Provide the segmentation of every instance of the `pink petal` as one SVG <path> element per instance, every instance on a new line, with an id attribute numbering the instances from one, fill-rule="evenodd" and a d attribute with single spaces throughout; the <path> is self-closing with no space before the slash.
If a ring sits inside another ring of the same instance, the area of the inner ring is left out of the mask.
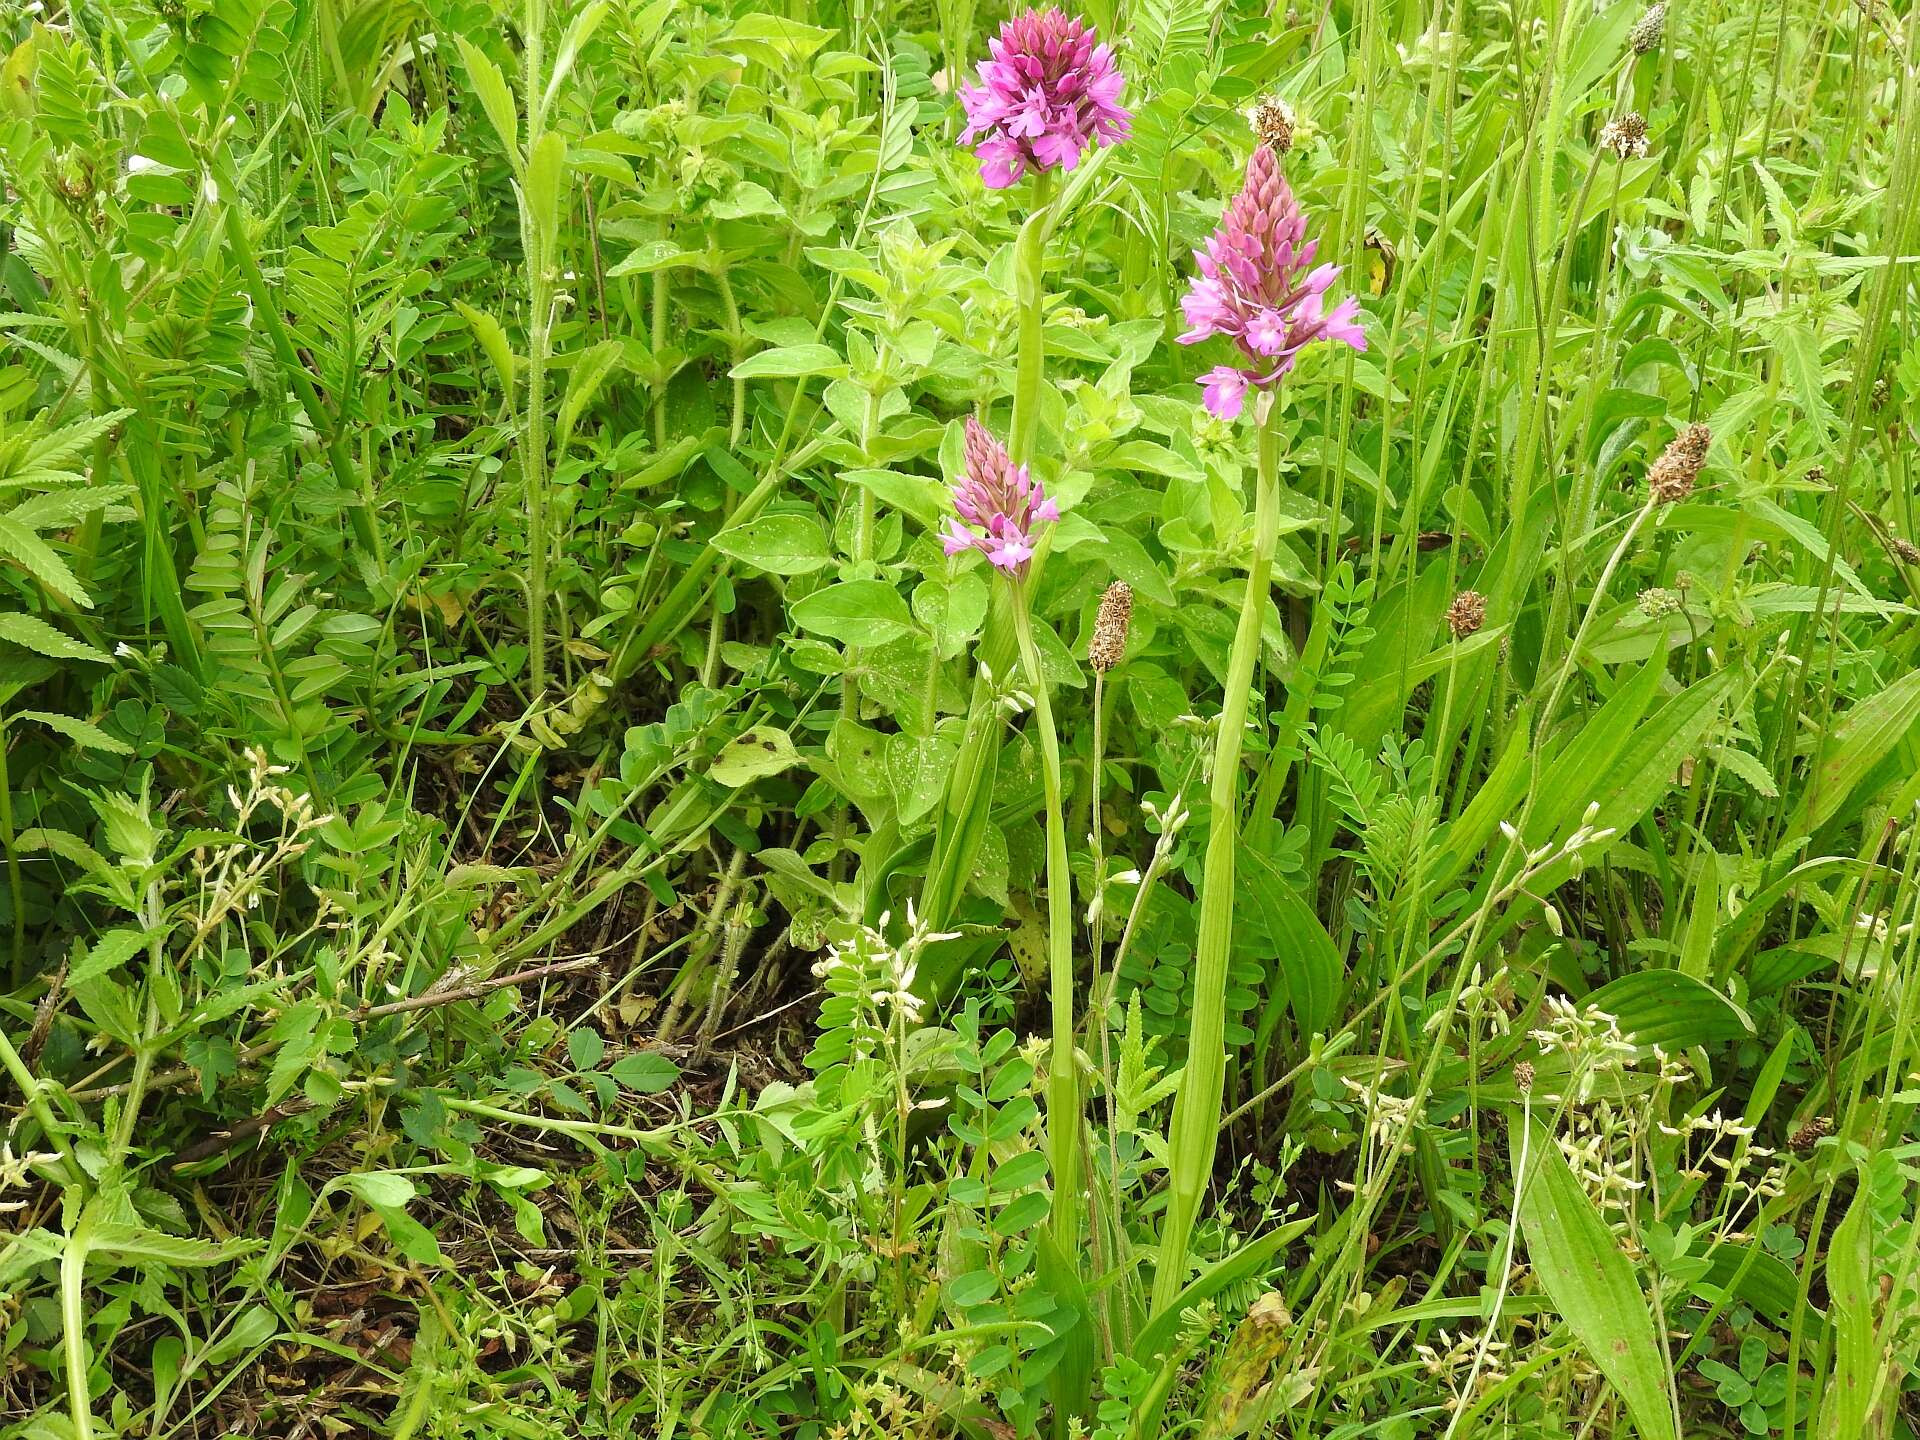
<path id="1" fill-rule="evenodd" d="M 1199 383 L 1203 386 L 1203 403 L 1206 409 L 1217 418 L 1226 421 L 1236 419 L 1241 412 L 1250 378 L 1246 372 L 1227 366 L 1220 366 L 1202 376 Z"/>

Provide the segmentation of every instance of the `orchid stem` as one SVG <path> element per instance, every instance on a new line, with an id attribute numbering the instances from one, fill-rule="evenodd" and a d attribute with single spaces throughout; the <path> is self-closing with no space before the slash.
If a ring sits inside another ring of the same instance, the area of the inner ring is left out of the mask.
<path id="1" fill-rule="evenodd" d="M 1074 1013 L 1071 895 L 1058 740 L 1045 679 L 1034 638 L 1025 589 L 1014 597 L 1013 612 L 1023 667 L 1031 687 L 1040 748 L 1045 814 L 1049 970 L 1052 1034 L 1048 1081 L 1047 1140 L 1054 1187 L 1051 1229 L 1063 1256 L 1077 1253 L 1079 1223 L 1079 1141 L 1080 1119 Z"/>
<path id="2" fill-rule="evenodd" d="M 1214 743 L 1208 835 L 1202 871 L 1201 906 L 1194 961 L 1194 989 L 1187 1064 L 1181 1078 L 1171 1126 L 1168 1198 L 1154 1283 L 1152 1314 L 1159 1315 L 1171 1305 L 1186 1283 L 1191 1233 L 1208 1180 L 1220 1127 L 1226 1056 L 1225 1024 L 1227 964 L 1233 917 L 1240 756 L 1278 532 L 1277 470 L 1280 439 L 1271 391 L 1256 400 L 1259 429 L 1254 539 Z"/>

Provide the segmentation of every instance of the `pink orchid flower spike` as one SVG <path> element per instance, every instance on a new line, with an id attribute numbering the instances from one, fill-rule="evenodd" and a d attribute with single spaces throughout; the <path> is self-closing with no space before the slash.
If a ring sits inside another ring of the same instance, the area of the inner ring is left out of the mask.
<path id="1" fill-rule="evenodd" d="M 995 189 L 1013 186 L 1028 170 L 1074 169 L 1088 148 L 1106 146 L 1128 137 L 1132 115 L 1118 104 L 1125 81 L 1110 49 L 1085 22 L 1056 8 L 1029 10 L 1007 21 L 989 47 L 991 58 L 978 65 L 978 83 L 958 87 L 968 123 L 959 143 L 975 146 L 985 185 Z"/>
<path id="2" fill-rule="evenodd" d="M 1181 305 L 1190 328 L 1178 340 L 1191 345 L 1216 335 L 1231 337 L 1249 363 L 1243 366 L 1220 365 L 1201 378 L 1204 406 L 1216 417 L 1229 421 L 1240 415 L 1248 389 L 1273 387 L 1293 366 L 1299 351 L 1314 341 L 1339 340 L 1362 352 L 1367 348 L 1356 299 L 1347 297 L 1328 309 L 1325 296 L 1340 272 L 1338 265 L 1314 263 L 1318 242 L 1306 240 L 1306 220 L 1271 148 L 1263 143 L 1252 152 L 1243 186 L 1202 251 L 1194 252 L 1199 271 Z"/>
<path id="3" fill-rule="evenodd" d="M 1023 578 L 1034 551 L 1040 525 L 1057 521 L 1061 512 L 1024 465 L 1014 466 L 1005 447 L 971 416 L 965 426 L 965 474 L 952 490 L 957 519 L 949 517 L 940 538 L 949 557 L 973 549 L 985 555 L 993 566 L 1015 579 Z"/>

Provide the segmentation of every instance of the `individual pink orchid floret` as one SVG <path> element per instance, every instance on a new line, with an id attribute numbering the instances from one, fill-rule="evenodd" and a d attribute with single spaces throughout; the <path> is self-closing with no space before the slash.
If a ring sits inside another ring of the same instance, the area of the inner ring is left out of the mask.
<path id="1" fill-rule="evenodd" d="M 1313 265 L 1318 243 L 1305 238 L 1306 220 L 1271 148 L 1263 143 L 1252 152 L 1243 186 L 1202 251 L 1194 252 L 1199 271 L 1181 305 L 1190 328 L 1178 339 L 1190 345 L 1219 334 L 1230 337 L 1251 363 L 1245 367 L 1219 366 L 1200 378 L 1204 406 L 1214 416 L 1228 421 L 1240 415 L 1248 389 L 1274 386 L 1293 366 L 1301 348 L 1318 340 L 1339 340 L 1362 352 L 1367 348 L 1356 299 L 1349 297 L 1327 309 L 1325 297 L 1341 270 L 1333 264 Z"/>
<path id="2" fill-rule="evenodd" d="M 1106 146 L 1128 137 L 1132 115 L 1118 104 L 1125 81 L 1110 49 L 1085 22 L 1056 8 L 1029 10 L 1007 21 L 989 47 L 991 58 L 978 65 L 978 83 L 958 87 L 968 124 L 958 143 L 975 145 L 985 185 L 995 189 L 1011 186 L 1029 170 L 1074 169 L 1089 146 Z"/>
<path id="3" fill-rule="evenodd" d="M 949 518 L 940 537 L 946 554 L 951 556 L 977 549 L 997 568 L 1015 578 L 1022 577 L 1033 554 L 1039 525 L 1059 520 L 1061 512 L 1024 465 L 1014 466 L 1005 447 L 971 416 L 965 426 L 965 475 L 953 488 L 953 500 L 959 519 Z"/>

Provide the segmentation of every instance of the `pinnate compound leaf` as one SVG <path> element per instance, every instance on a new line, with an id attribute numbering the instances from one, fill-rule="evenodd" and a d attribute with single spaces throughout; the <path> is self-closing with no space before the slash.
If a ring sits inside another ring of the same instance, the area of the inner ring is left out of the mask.
<path id="1" fill-rule="evenodd" d="M 0 614 L 0 639 L 53 659 L 74 659 L 103 664 L 110 663 L 110 657 L 92 646 L 68 636 L 37 617 L 17 612 Z"/>

